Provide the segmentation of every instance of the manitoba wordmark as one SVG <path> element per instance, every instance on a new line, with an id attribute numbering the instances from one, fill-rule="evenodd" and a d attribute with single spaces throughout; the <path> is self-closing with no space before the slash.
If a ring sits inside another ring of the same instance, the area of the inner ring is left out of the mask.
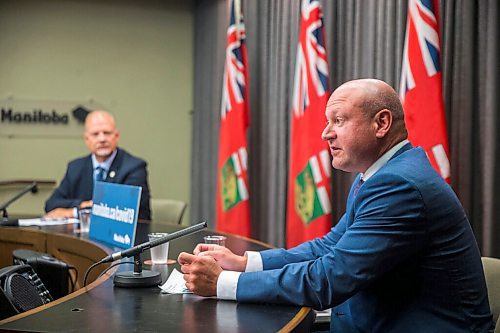
<path id="1" fill-rule="evenodd" d="M 69 120 L 68 114 L 58 113 L 55 109 L 49 112 L 45 112 L 41 109 L 34 109 L 30 112 L 15 111 L 10 108 L 1 108 L 1 123 L 36 124 L 62 124 L 67 125 Z"/>

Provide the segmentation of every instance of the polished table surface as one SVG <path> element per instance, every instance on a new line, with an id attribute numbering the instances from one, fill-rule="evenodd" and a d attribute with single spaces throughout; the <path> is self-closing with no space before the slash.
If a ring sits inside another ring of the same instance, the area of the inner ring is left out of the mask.
<path id="1" fill-rule="evenodd" d="M 161 293 L 158 287 L 128 289 L 113 286 L 112 278 L 105 276 L 72 294 L 41 307 L 0 322 L 0 330 L 18 331 L 83 332 L 158 332 L 162 331 L 177 332 L 269 332 L 308 331 L 314 319 L 313 311 L 308 308 L 293 306 L 262 304 L 247 304 L 202 297 L 190 294 L 174 295 Z M 170 242 L 169 258 L 176 259 L 181 251 L 191 252 L 196 244 L 202 241 L 203 236 L 216 233 L 209 230 L 204 230 L 197 233 Z M 225 245 L 235 253 L 242 254 L 247 250 L 262 250 L 267 245 L 248 239 L 229 235 Z M 135 245 L 147 241 L 147 233 L 151 231 L 173 232 L 179 226 L 167 226 L 158 224 L 138 223 Z M 143 268 L 160 271 L 163 284 L 173 269 L 180 270 L 180 266 L 176 263 L 168 265 L 144 265 Z M 43 228 L 43 232 L 73 234 L 72 226 Z M 132 262 L 118 266 L 118 271 L 132 271 L 133 267 Z M 115 248 L 110 248 L 95 242 L 109 253 L 120 250 Z M 149 250 L 140 255 L 143 260 L 149 259 Z"/>

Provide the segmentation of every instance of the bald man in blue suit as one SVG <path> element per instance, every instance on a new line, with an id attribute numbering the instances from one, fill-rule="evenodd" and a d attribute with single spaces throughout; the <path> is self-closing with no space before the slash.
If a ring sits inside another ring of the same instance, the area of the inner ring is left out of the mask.
<path id="1" fill-rule="evenodd" d="M 117 147 L 120 135 L 112 115 L 104 111 L 93 111 L 86 117 L 84 136 L 85 142 L 91 153 L 90 155 L 71 161 L 68 165 L 66 173 L 59 186 L 46 202 L 45 209 L 48 217 L 77 217 L 77 209 L 91 206 L 94 184 L 96 180 L 114 183 L 138 186 L 142 188 L 138 219 L 151 220 L 150 195 L 148 182 L 147 163 L 143 160 L 130 154 L 126 151 Z"/>
<path id="2" fill-rule="evenodd" d="M 488 332 L 494 330 L 479 250 L 465 212 L 453 191 L 431 166 L 423 150 L 408 143 L 403 110 L 397 94 L 390 86 L 379 80 L 364 79 L 346 82 L 331 95 L 326 108 L 327 123 L 322 135 L 323 139 L 328 142 L 333 159 L 331 164 L 337 169 L 358 173 L 349 193 L 345 214 L 331 231 L 323 237 L 302 244 L 292 249 L 275 249 L 259 252 L 248 252 L 243 256 L 237 256 L 228 249 L 211 245 L 198 244 L 193 254 L 181 253 L 179 259 L 187 287 L 197 294 L 246 302 L 282 303 L 308 306 L 318 309 L 332 308 L 331 332 Z"/>

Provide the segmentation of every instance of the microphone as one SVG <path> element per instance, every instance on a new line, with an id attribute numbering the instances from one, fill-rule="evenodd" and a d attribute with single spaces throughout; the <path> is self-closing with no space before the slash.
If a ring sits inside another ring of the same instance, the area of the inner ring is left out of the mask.
<path id="1" fill-rule="evenodd" d="M 139 287 L 149 287 L 158 285 L 162 282 L 160 273 L 158 272 L 147 270 L 142 270 L 142 262 L 139 254 L 146 250 L 159 245 L 181 237 L 195 233 L 207 227 L 207 222 L 202 222 L 192 226 L 172 233 L 162 238 L 146 242 L 126 250 L 114 253 L 104 258 L 94 265 L 111 262 L 123 258 L 134 256 L 134 271 L 118 273 L 114 276 L 113 282 L 115 286 L 120 287 L 132 288 Z"/>
<path id="2" fill-rule="evenodd" d="M 22 190 L 10 199 L 0 205 L 0 211 L 3 211 L 3 214 L 2 225 L 16 225 L 14 224 L 9 223 L 7 210 L 8 206 L 14 202 L 25 194 L 31 191 L 33 193 L 37 193 L 38 191 L 37 183 L 36 182 L 32 182 L 31 184 L 27 186 Z"/>
<path id="3" fill-rule="evenodd" d="M 202 222 L 192 226 L 169 234 L 164 237 L 151 241 L 146 242 L 123 251 L 117 252 L 107 256 L 100 261 L 100 263 L 106 263 L 118 260 L 123 258 L 135 256 L 137 254 L 139 254 L 151 248 L 162 244 L 181 237 L 194 233 L 203 229 L 207 227 L 207 222 Z"/>

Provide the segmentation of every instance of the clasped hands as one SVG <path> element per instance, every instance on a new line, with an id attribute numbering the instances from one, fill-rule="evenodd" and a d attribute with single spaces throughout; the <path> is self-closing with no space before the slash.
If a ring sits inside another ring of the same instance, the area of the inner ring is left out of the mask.
<path id="1" fill-rule="evenodd" d="M 223 270 L 237 271 L 241 272 L 245 271 L 247 261 L 247 257 L 237 255 L 225 247 L 212 244 L 198 244 L 195 248 L 192 254 L 184 252 L 179 254 L 178 261 L 181 266 L 181 270 L 184 275 L 184 279 L 186 282 L 186 287 L 194 293 L 203 296 L 217 296 L 217 281 L 220 275 Z"/>

